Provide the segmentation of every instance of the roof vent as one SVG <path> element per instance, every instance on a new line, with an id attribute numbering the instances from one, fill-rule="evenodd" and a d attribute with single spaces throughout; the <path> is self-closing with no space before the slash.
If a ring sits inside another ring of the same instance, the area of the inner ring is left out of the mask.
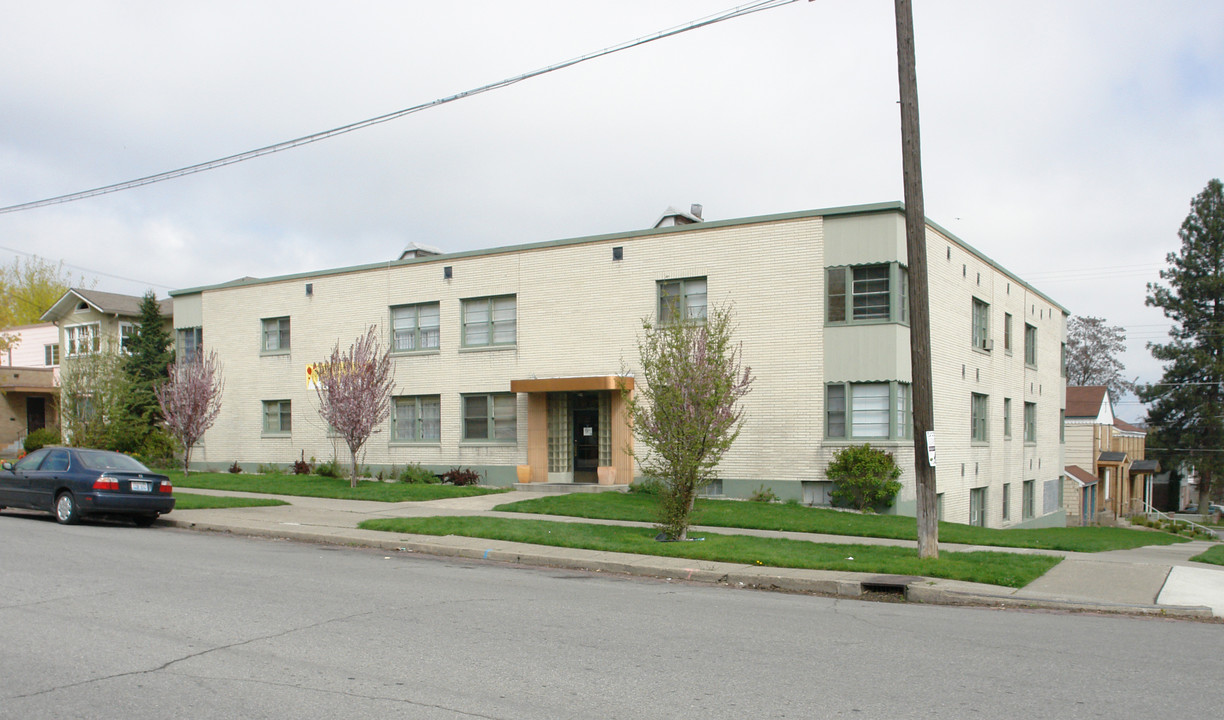
<path id="1" fill-rule="evenodd" d="M 404 249 L 399 257 L 400 260 L 419 258 L 431 256 L 435 256 L 443 254 L 441 250 L 435 247 L 421 244 L 414 242 L 410 242 Z"/>
<path id="2" fill-rule="evenodd" d="M 702 217 L 703 207 L 701 204 L 692 204 L 689 212 L 681 211 L 669 206 L 653 226 L 654 228 L 667 227 L 697 223 L 704 221 Z"/>

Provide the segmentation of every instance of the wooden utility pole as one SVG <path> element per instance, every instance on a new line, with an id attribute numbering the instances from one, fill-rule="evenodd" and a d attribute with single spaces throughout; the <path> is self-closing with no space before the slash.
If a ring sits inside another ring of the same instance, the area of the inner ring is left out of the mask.
<path id="1" fill-rule="evenodd" d="M 938 558 L 938 526 L 935 469 L 931 358 L 925 224 L 919 134 L 919 119 L 911 0 L 895 0 L 903 160 L 903 169 L 909 290 L 911 370 L 916 481 L 918 553 L 920 558 Z"/>

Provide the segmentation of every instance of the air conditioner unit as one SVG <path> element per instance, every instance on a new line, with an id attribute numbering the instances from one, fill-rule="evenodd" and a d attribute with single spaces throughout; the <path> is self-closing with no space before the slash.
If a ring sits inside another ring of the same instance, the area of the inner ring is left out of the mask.
<path id="1" fill-rule="evenodd" d="M 986 339 L 983 343 L 983 349 L 986 351 L 993 351 L 994 343 L 993 339 Z"/>

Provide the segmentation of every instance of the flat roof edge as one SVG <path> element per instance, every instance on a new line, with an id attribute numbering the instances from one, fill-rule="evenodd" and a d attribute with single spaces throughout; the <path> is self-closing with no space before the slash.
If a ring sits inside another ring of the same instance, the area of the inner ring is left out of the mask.
<path id="1" fill-rule="evenodd" d="M 418 264 L 441 263 L 461 259 L 591 243 L 609 242 L 617 240 L 677 233 L 695 232 L 729 227 L 821 217 L 849 216 L 889 212 L 905 213 L 905 204 L 897 201 L 814 209 L 719 220 L 658 228 L 650 228 L 464 251 L 424 257 L 388 261 L 259 278 L 246 278 L 215 284 L 173 290 L 168 293 L 172 298 L 210 291 L 331 276 Z M 926 225 L 960 245 L 969 252 L 1057 308 L 1066 315 L 1071 314 L 1066 308 L 953 233 L 926 217 Z"/>
<path id="2" fill-rule="evenodd" d="M 168 295 L 175 297 L 201 293 L 207 291 L 320 277 L 416 264 L 439 263 L 451 260 L 589 243 L 608 242 L 616 240 L 756 224 L 818 217 L 863 214 L 903 210 L 903 203 L 889 202 L 815 209 L 703 222 L 659 228 L 651 228 L 488 248 L 456 252 L 427 257 L 388 261 L 259 278 L 242 279 L 215 284 L 171 290 Z"/>

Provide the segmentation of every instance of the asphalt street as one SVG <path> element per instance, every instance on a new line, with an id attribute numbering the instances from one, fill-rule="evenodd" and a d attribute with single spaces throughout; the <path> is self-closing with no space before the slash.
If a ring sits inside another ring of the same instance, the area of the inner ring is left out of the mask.
<path id="1" fill-rule="evenodd" d="M 479 718 L 877 718 L 1142 718 L 1217 715 L 1224 625 L 1160 619 L 867 602 L 417 556 L 410 554 L 107 524 L 61 527 L 48 518 L 5 512 L 0 521 L 0 718 L 291 718 L 340 717 Z"/>

